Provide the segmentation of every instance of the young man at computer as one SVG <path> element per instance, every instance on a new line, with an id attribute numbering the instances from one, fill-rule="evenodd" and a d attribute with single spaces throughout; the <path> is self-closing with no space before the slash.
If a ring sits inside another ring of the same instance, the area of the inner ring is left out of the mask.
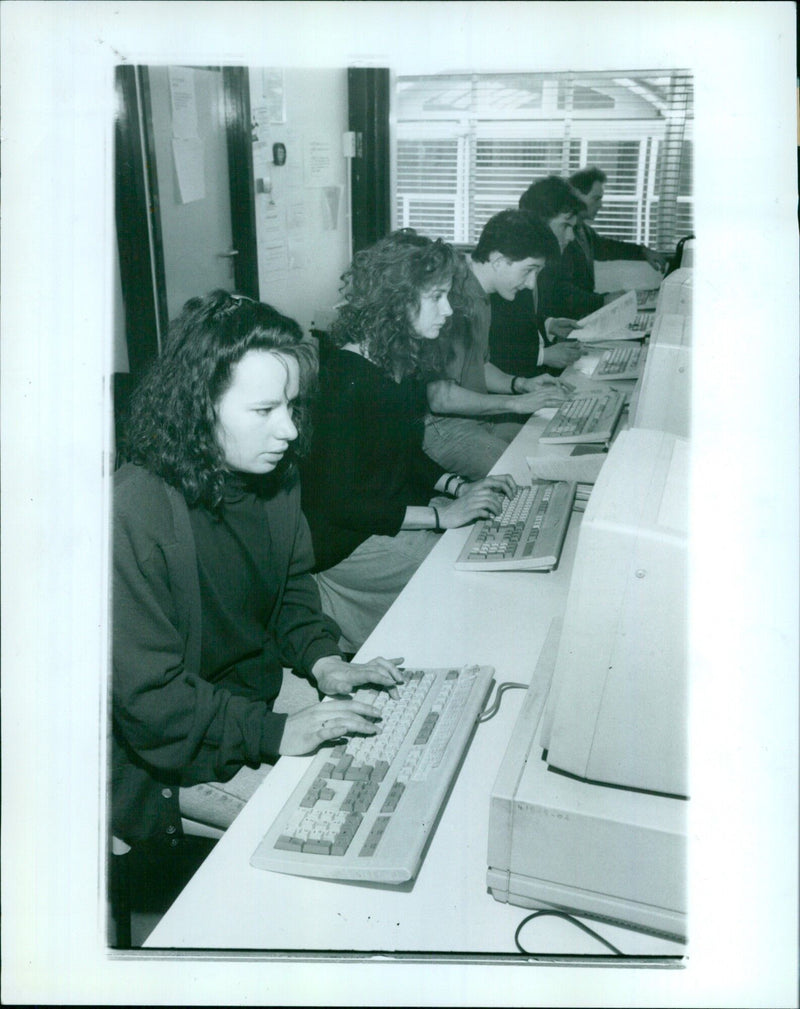
<path id="1" fill-rule="evenodd" d="M 569 176 L 569 182 L 581 196 L 584 206 L 578 216 L 574 239 L 564 251 L 557 273 L 559 304 L 568 307 L 579 317 L 592 313 L 617 296 L 619 292 L 600 294 L 595 291 L 594 262 L 614 260 L 645 261 L 662 273 L 668 262 L 667 256 L 646 246 L 601 236 L 589 223 L 595 220 L 602 203 L 607 175 L 598 167 L 587 167 Z"/>
<path id="2" fill-rule="evenodd" d="M 574 228 L 583 205 L 577 194 L 559 177 L 551 177 L 533 184 L 520 199 L 520 209 L 530 213 L 533 227 L 546 253 L 547 264 L 537 277 L 537 283 L 520 291 L 511 302 L 493 294 L 491 298 L 490 360 L 503 370 L 525 376 L 547 373 L 556 375 L 579 358 L 582 352 L 577 342 L 563 342 L 577 326 L 576 320 L 542 313 L 538 290 L 545 277 L 558 267 L 561 254 L 574 237 Z"/>
<path id="3" fill-rule="evenodd" d="M 427 384 L 428 412 L 425 425 L 424 451 L 443 467 L 475 481 L 487 475 L 529 415 L 542 408 L 561 405 L 573 388 L 547 375 L 528 377 L 505 372 L 490 361 L 489 338 L 492 293 L 510 301 L 523 289 L 535 285 L 538 272 L 544 266 L 549 247 L 526 213 L 509 209 L 496 214 L 486 223 L 474 252 L 462 258 L 451 296 L 455 314 L 446 336 L 448 351 L 442 375 Z"/>

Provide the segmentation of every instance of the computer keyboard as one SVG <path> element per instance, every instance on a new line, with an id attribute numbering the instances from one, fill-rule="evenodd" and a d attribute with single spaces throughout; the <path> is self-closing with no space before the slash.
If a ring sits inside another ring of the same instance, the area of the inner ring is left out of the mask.
<path id="1" fill-rule="evenodd" d="M 655 313 L 652 311 L 638 311 L 632 323 L 629 324 L 629 329 L 638 336 L 646 336 L 651 332 L 655 319 Z"/>
<path id="2" fill-rule="evenodd" d="M 625 344 L 621 343 L 602 352 L 595 367 L 587 373 L 591 378 L 601 380 L 621 380 L 638 378 L 644 349 L 638 344 Z"/>
<path id="3" fill-rule="evenodd" d="M 640 310 L 655 310 L 660 288 L 653 289 L 636 289 L 637 308 Z"/>
<path id="4" fill-rule="evenodd" d="M 624 405 L 624 395 L 610 389 L 606 391 L 593 393 L 581 393 L 562 403 L 540 436 L 539 441 L 546 444 L 595 442 L 602 443 L 609 443 Z"/>
<path id="5" fill-rule="evenodd" d="M 468 538 L 455 564 L 456 569 L 477 571 L 516 570 L 551 570 L 557 565 L 567 528 L 575 495 L 575 484 L 567 482 L 535 481 L 529 486 L 520 487 L 514 497 L 506 499 L 501 514 L 491 519 L 480 520 L 473 525 Z"/>
<path id="6" fill-rule="evenodd" d="M 382 710 L 381 732 L 374 736 L 357 736 L 321 749 L 314 757 L 302 779 L 249 861 L 253 867 L 296 875 L 378 883 L 403 883 L 416 877 L 425 848 L 491 686 L 494 670 L 487 666 L 470 666 L 459 669 L 407 669 L 396 700 L 383 690 L 358 689 L 353 696 Z"/>

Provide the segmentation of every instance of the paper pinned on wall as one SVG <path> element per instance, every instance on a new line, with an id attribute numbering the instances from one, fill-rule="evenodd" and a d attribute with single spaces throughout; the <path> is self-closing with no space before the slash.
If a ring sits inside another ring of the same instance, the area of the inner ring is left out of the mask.
<path id="1" fill-rule="evenodd" d="M 306 138 L 304 163 L 305 171 L 305 185 L 309 187 L 319 187 L 331 185 L 335 181 L 333 177 L 333 152 L 331 143 L 326 139 L 318 137 Z"/>
<path id="2" fill-rule="evenodd" d="M 326 186 L 321 191 L 321 206 L 322 224 L 323 230 L 330 231 L 337 230 L 339 223 L 339 211 L 341 200 L 341 186 Z"/>
<path id="3" fill-rule="evenodd" d="M 273 238 L 269 242 L 259 243 L 259 273 L 266 278 L 278 276 L 287 272 L 288 266 L 288 253 L 285 241 Z"/>
<path id="4" fill-rule="evenodd" d="M 253 164 L 253 172 L 255 178 L 266 177 L 270 175 L 272 166 L 271 151 L 268 140 L 260 140 L 252 144 Z"/>
<path id="5" fill-rule="evenodd" d="M 283 69 L 263 69 L 261 73 L 261 82 L 262 102 L 260 103 L 267 113 L 267 121 L 274 123 L 285 123 L 285 98 Z"/>
<path id="6" fill-rule="evenodd" d="M 307 245 L 304 240 L 290 237 L 288 240 L 288 248 L 289 266 L 291 270 L 298 270 L 305 269 L 307 265 Z"/>
<path id="7" fill-rule="evenodd" d="M 172 142 L 174 160 L 181 203 L 185 204 L 205 198 L 204 155 L 204 144 L 200 138 L 191 138 L 179 139 L 175 138 Z"/>
<path id="8" fill-rule="evenodd" d="M 305 201 L 301 198 L 290 199 L 287 205 L 287 229 L 291 232 L 301 232 L 306 229 L 308 222 L 308 216 Z"/>
<path id="9" fill-rule="evenodd" d="M 190 68 L 182 67 L 169 67 L 169 82 L 171 99 L 172 119 L 172 131 L 173 137 L 180 139 L 198 138 L 198 124 L 194 72 Z"/>
<path id="10" fill-rule="evenodd" d="M 281 169 L 288 188 L 300 188 L 303 184 L 304 175 L 303 168 L 304 163 L 303 136 L 298 130 L 287 129 L 285 136 L 285 143 L 287 151 L 286 165 Z"/>
<path id="11" fill-rule="evenodd" d="M 269 109 L 265 106 L 261 105 L 257 105 L 251 108 L 251 138 L 254 144 L 263 143 L 266 145 L 270 144 Z"/>

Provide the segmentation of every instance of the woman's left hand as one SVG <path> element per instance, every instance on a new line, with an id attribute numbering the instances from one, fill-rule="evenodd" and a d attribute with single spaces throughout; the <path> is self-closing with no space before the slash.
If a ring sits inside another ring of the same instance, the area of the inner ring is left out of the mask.
<path id="1" fill-rule="evenodd" d="M 568 396 L 575 392 L 575 386 L 572 384 L 563 380 L 546 375 L 540 375 L 534 377 L 518 379 L 519 387 L 526 393 L 531 393 L 538 392 L 542 393 L 550 391 Z"/>
<path id="2" fill-rule="evenodd" d="M 405 681 L 399 666 L 404 661 L 402 657 L 388 660 L 380 656 L 366 663 L 349 663 L 337 656 L 328 656 L 318 660 L 311 671 L 316 680 L 319 690 L 326 695 L 349 695 L 355 687 L 366 684 L 384 687 L 393 698 L 397 698 L 396 685 Z"/>

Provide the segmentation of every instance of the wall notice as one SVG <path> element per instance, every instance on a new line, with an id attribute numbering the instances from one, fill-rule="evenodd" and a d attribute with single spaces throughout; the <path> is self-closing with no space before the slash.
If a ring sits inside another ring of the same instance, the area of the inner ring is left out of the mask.
<path id="1" fill-rule="evenodd" d="M 305 186 L 310 187 L 319 187 L 335 184 L 333 150 L 331 142 L 327 139 L 318 137 L 307 137 L 305 141 L 305 156 L 304 160 L 305 172 Z"/>

